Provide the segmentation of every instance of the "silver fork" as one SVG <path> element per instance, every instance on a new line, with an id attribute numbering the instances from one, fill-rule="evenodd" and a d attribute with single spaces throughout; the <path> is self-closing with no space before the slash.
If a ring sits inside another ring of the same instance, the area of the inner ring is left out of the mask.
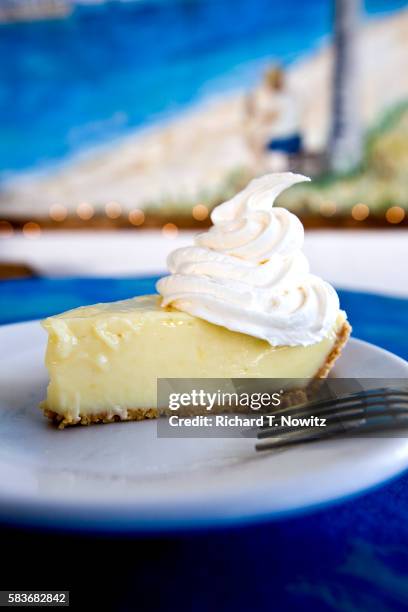
<path id="1" fill-rule="evenodd" d="M 256 444 L 256 451 L 268 450 L 337 437 L 341 437 L 353 435 L 379 434 L 398 429 L 408 428 L 408 385 L 406 389 L 383 388 L 371 389 L 349 394 L 333 399 L 325 399 L 285 408 L 274 414 L 275 418 L 281 418 L 281 424 L 276 424 L 271 427 L 262 427 L 257 432 L 257 438 L 266 441 Z M 304 419 L 316 417 L 317 423 L 313 426 L 309 426 L 304 422 L 295 426 L 282 424 L 282 417 L 294 419 Z M 325 419 L 325 425 L 318 425 L 321 419 Z"/>

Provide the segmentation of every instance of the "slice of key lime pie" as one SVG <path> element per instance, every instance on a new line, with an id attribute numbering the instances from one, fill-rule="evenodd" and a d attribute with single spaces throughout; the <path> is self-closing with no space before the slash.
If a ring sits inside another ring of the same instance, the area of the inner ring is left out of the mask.
<path id="1" fill-rule="evenodd" d="M 167 258 L 171 274 L 157 282 L 158 294 L 78 308 L 46 319 L 42 324 L 49 334 L 46 361 L 50 377 L 46 401 L 42 404 L 45 414 L 63 426 L 120 420 L 136 420 L 157 417 L 156 394 L 157 378 L 303 378 L 326 377 L 349 336 L 350 328 L 335 291 L 329 284 L 310 273 L 308 263 L 302 251 L 304 234 L 302 225 L 296 216 L 285 209 L 272 206 L 281 191 L 308 178 L 289 173 L 267 175 L 254 180 L 240 193 L 214 210 L 211 216 L 213 225 L 207 232 L 197 236 L 193 246 L 177 249 Z"/>

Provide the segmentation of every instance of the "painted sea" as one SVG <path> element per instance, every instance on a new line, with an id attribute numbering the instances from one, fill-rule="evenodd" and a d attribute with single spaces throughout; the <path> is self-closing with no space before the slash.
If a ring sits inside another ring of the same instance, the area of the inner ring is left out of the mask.
<path id="1" fill-rule="evenodd" d="M 319 47 L 330 33 L 332 2 L 328 0 L 288 0 L 282 2 L 267 0 L 140 0 L 136 2 L 108 2 L 95 5 L 77 4 L 72 14 L 64 19 L 0 25 L 0 178 L 16 172 L 44 168 L 98 144 L 105 144 L 140 127 L 175 114 L 201 99 L 230 90 L 249 87 L 255 82 L 266 62 L 272 59 L 288 64 Z M 366 0 L 366 12 L 369 18 L 392 12 L 408 5 L 406 0 Z"/>

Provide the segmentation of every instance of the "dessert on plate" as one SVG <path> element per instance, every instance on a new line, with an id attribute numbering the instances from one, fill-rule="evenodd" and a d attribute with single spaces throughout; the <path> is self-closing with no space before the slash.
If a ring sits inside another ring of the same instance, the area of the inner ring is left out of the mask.
<path id="1" fill-rule="evenodd" d="M 240 193 L 214 209 L 211 216 L 213 226 L 206 232 L 197 236 L 192 246 L 175 250 L 167 259 L 171 274 L 157 281 L 158 294 L 114 302 L 82 307 L 46 319 L 42 324 L 48 333 L 46 363 L 50 377 L 46 400 L 42 404 L 45 414 L 63 426 L 68 425 L 152 418 L 158 415 L 156 392 L 157 378 L 321 378 L 327 376 L 348 338 L 350 330 L 346 315 L 340 308 L 337 294 L 329 284 L 310 273 L 308 263 L 302 251 L 304 233 L 302 224 L 296 216 L 285 209 L 272 206 L 281 191 L 308 178 L 290 173 L 266 175 L 254 180 Z"/>

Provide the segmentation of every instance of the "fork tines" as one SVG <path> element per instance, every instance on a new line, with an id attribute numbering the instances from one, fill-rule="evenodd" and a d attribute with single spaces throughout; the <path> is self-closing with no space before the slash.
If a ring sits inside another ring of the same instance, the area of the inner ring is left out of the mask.
<path id="1" fill-rule="evenodd" d="M 259 428 L 257 432 L 257 439 L 268 441 L 256 445 L 256 450 L 265 450 L 336 437 L 343 437 L 347 435 L 379 434 L 392 430 L 406 428 L 408 424 L 408 389 L 398 389 L 381 387 L 348 394 L 340 397 L 313 401 L 299 405 L 285 408 L 274 414 L 276 421 L 273 426 Z"/>

